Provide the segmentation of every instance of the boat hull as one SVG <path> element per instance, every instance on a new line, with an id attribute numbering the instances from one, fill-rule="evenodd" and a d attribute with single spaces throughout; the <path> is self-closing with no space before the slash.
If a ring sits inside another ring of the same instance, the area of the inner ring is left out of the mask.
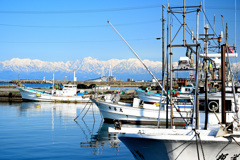
<path id="1" fill-rule="evenodd" d="M 147 160 L 150 159 L 173 160 L 198 160 L 198 155 L 202 160 L 204 156 L 206 160 L 222 159 L 231 160 L 238 157 L 240 154 L 240 147 L 235 143 L 233 139 L 229 138 L 218 137 L 212 136 L 207 136 L 205 137 L 200 134 L 201 140 L 201 144 L 199 140 L 196 144 L 196 139 L 194 134 L 190 136 L 168 135 L 149 136 L 138 134 L 119 134 L 119 138 L 128 148 L 136 159 L 143 159 Z M 202 151 L 203 148 L 203 153 Z"/>

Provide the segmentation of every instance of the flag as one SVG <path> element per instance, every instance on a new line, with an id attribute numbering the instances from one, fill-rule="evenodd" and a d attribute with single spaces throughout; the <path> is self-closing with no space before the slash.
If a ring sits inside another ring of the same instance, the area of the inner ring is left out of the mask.
<path id="1" fill-rule="evenodd" d="M 230 53 L 234 53 L 234 50 L 226 43 L 227 46 L 226 51 L 226 52 Z"/>

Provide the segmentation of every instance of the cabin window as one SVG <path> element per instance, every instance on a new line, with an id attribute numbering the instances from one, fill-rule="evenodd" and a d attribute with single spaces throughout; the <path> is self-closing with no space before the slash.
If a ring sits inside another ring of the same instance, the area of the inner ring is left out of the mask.
<path id="1" fill-rule="evenodd" d="M 227 100 L 225 101 L 226 105 L 226 111 L 231 111 L 232 105 L 232 101 L 231 100 Z"/>
<path id="2" fill-rule="evenodd" d="M 204 100 L 200 100 L 199 103 L 199 109 L 200 111 L 204 111 L 205 105 L 205 101 Z"/>
<path id="3" fill-rule="evenodd" d="M 200 100 L 199 103 L 199 110 L 201 111 L 205 111 L 205 100 Z M 218 104 L 216 112 L 219 112 L 219 100 L 208 100 L 208 105 L 210 102 L 214 102 L 212 101 L 216 102 L 217 106 Z M 209 112 L 214 112 L 212 111 L 211 111 L 208 109 Z M 212 103 L 210 104 L 214 104 L 216 103 Z"/>

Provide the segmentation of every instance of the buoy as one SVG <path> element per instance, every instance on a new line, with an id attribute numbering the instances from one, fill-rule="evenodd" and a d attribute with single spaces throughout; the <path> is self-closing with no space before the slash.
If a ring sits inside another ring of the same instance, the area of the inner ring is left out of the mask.
<path id="1" fill-rule="evenodd" d="M 37 97 L 41 97 L 41 94 L 39 93 L 36 94 Z"/>

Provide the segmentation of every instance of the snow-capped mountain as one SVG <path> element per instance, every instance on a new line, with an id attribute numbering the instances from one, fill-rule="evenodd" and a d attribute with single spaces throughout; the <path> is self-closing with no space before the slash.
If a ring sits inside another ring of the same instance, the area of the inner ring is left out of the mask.
<path id="1" fill-rule="evenodd" d="M 52 79 L 52 73 L 55 72 L 55 76 L 62 80 L 62 77 L 67 75 L 68 77 L 72 76 L 74 70 L 76 71 L 76 75 L 78 78 L 78 80 L 85 80 L 95 78 L 97 78 L 101 76 L 104 68 L 104 75 L 108 75 L 110 66 L 113 74 L 118 79 L 127 80 L 125 79 L 130 78 L 139 77 L 136 79 L 151 79 L 151 77 L 146 70 L 139 60 L 134 58 L 126 59 L 112 59 L 104 61 L 99 60 L 91 57 L 87 57 L 81 60 L 62 62 L 51 62 L 43 61 L 36 59 L 33 60 L 29 59 L 24 59 L 14 58 L 8 61 L 0 62 L 0 80 L 8 80 L 17 79 L 19 74 L 23 79 L 42 79 L 44 75 L 45 78 Z M 156 77 L 161 78 L 162 62 L 157 61 L 143 60 L 143 61 L 156 76 Z M 177 62 L 175 62 L 173 66 L 177 66 Z"/>
<path id="2" fill-rule="evenodd" d="M 107 71 L 111 66 L 113 72 L 120 73 L 134 73 L 136 74 L 141 72 L 145 70 L 145 69 L 138 59 L 125 59 L 121 60 L 117 59 L 113 59 L 105 61 L 102 61 L 91 57 L 87 57 L 81 60 L 62 62 L 51 62 L 43 61 L 36 59 L 33 60 L 29 59 L 24 59 L 14 58 L 8 61 L 6 61 L 0 62 L 0 71 L 4 71 L 25 72 L 54 72 L 52 71 L 59 72 L 57 71 L 64 72 L 72 72 L 75 68 L 76 72 L 94 72 L 100 74 L 102 71 L 103 66 Z M 158 73 L 161 72 L 161 67 L 162 63 L 157 61 L 154 61 L 144 60 L 144 63 L 153 71 Z"/>

